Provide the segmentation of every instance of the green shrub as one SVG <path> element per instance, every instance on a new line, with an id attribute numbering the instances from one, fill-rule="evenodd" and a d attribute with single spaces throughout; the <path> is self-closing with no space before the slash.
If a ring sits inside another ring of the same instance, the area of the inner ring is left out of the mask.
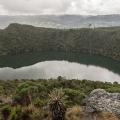
<path id="1" fill-rule="evenodd" d="M 8 120 L 9 117 L 11 113 L 11 107 L 9 106 L 5 106 L 1 109 L 1 113 L 4 120 Z"/>
<path id="2" fill-rule="evenodd" d="M 67 88 L 68 89 L 64 89 L 66 95 L 68 96 L 67 99 L 68 102 L 66 103 L 69 105 L 73 105 L 78 104 L 79 106 L 82 102 L 82 101 L 86 96 L 84 93 L 78 90 L 75 90 Z"/>
<path id="3" fill-rule="evenodd" d="M 16 106 L 13 110 L 10 116 L 10 120 L 21 120 L 22 108 L 21 106 Z"/>
<path id="4" fill-rule="evenodd" d="M 36 86 L 30 83 L 25 82 L 25 83 L 22 84 L 17 88 L 16 93 L 13 98 L 14 100 L 15 101 L 19 104 L 25 105 L 29 105 L 33 100 L 33 99 L 37 97 L 38 89 L 37 84 Z"/>
<path id="5" fill-rule="evenodd" d="M 49 100 L 41 99 L 36 99 L 34 102 L 35 107 L 41 108 L 42 107 L 46 105 L 47 105 L 48 101 Z"/>
<path id="6" fill-rule="evenodd" d="M 105 90 L 109 91 L 107 92 L 114 93 L 120 93 L 120 87 L 111 87 Z"/>

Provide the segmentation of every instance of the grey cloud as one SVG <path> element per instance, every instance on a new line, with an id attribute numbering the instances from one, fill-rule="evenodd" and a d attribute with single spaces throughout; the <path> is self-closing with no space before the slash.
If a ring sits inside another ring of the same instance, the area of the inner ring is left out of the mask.
<path id="1" fill-rule="evenodd" d="M 70 5 L 70 0 L 18 0 L 20 1 L 16 0 L 11 0 L 11 2 L 8 2 L 8 0 L 1 0 L 0 4 L 3 5 L 6 10 L 8 10 L 8 12 L 12 13 L 16 13 L 14 14 L 18 13 L 18 14 L 20 13 L 25 14 L 23 13 L 27 14 L 31 13 L 32 14 L 58 14 L 56 13 L 60 14 L 64 13 L 68 8 Z"/>
<path id="2" fill-rule="evenodd" d="M 100 14 L 120 14 L 120 0 L 0 0 L 0 14 L 89 14 L 93 15 Z"/>

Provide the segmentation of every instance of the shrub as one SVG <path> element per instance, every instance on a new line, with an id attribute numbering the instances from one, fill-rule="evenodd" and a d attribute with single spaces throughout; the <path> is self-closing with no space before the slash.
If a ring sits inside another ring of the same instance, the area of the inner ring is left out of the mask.
<path id="1" fill-rule="evenodd" d="M 21 119 L 22 107 L 20 106 L 16 106 L 13 110 L 10 116 L 10 120 L 20 120 Z"/>
<path id="2" fill-rule="evenodd" d="M 11 113 L 11 107 L 9 106 L 4 106 L 1 111 L 2 115 L 4 120 L 8 120 L 9 117 Z"/>
<path id="3" fill-rule="evenodd" d="M 28 104 L 32 103 L 33 99 L 37 97 L 38 89 L 38 87 L 33 85 L 33 84 L 24 83 L 20 85 L 17 89 L 15 94 L 13 98 L 15 102 L 19 103 L 17 104 L 26 105 L 30 105 Z"/>
<path id="4" fill-rule="evenodd" d="M 78 90 L 75 90 L 67 88 L 68 89 L 64 89 L 65 94 L 68 96 L 67 99 L 67 104 L 71 106 L 72 105 L 78 104 L 79 106 L 82 102 L 82 101 L 86 96 L 84 93 Z"/>

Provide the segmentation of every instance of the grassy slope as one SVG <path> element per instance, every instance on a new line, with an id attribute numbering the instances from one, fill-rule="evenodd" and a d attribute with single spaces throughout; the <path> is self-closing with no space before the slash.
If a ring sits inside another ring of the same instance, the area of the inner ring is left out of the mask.
<path id="1" fill-rule="evenodd" d="M 18 54 L 35 52 L 44 51 L 58 51 L 73 52 L 77 52 L 91 54 L 96 54 L 105 56 L 110 57 L 116 60 L 120 60 L 120 27 L 99 28 L 91 29 L 84 29 L 86 28 L 80 29 L 74 29 L 64 30 L 60 29 L 40 28 L 27 25 L 14 24 L 10 24 L 6 29 L 2 30 L 0 30 L 0 55 L 13 54 Z"/>

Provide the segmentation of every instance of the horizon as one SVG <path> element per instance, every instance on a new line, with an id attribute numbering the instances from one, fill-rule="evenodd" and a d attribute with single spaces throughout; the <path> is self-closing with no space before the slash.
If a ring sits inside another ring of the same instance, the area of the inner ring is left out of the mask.
<path id="1" fill-rule="evenodd" d="M 21 14 L 9 15 L 5 14 L 7 15 L 0 15 L 1 16 L 89 16 L 87 17 L 91 16 L 95 17 L 93 16 L 119 16 L 120 14 L 101 14 L 91 15 L 93 14 L 86 15 L 82 14 L 84 15 L 80 14 Z"/>

